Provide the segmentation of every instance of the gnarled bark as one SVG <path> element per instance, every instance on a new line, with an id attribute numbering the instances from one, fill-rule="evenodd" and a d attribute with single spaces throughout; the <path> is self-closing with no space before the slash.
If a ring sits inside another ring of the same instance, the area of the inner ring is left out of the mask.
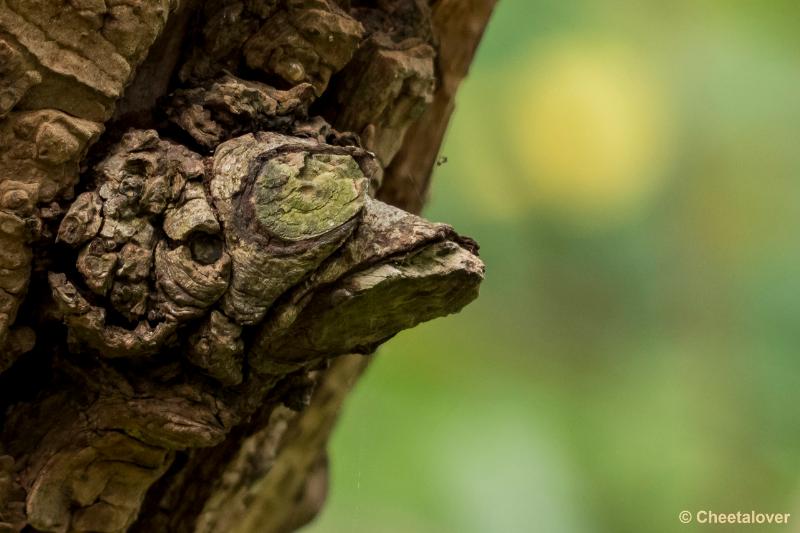
<path id="1" fill-rule="evenodd" d="M 313 518 L 324 498 L 326 474 L 325 444 L 344 396 L 376 347 L 404 328 L 457 311 L 476 297 L 484 271 L 474 242 L 445 225 L 431 223 L 402 209 L 418 212 L 459 80 L 463 78 L 493 4 L 492 0 L 380 0 L 104 1 L 0 0 L 0 291 L 0 531 L 232 531 L 288 531 Z"/>

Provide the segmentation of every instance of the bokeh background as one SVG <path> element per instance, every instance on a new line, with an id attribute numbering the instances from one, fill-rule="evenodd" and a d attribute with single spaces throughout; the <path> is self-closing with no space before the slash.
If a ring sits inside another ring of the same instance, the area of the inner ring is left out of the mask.
<path id="1" fill-rule="evenodd" d="M 401 334 L 385 346 L 349 400 L 332 442 L 332 485 L 327 507 L 306 533 L 673 532 L 703 529 L 678 523 L 680 510 L 791 512 L 795 524 L 746 531 L 800 531 L 800 145 L 800 5 L 796 1 L 692 0 L 501 0 L 461 94 L 442 154 L 448 161 L 437 169 L 426 217 L 450 223 L 479 241 L 488 270 L 481 297 L 463 312 Z"/>

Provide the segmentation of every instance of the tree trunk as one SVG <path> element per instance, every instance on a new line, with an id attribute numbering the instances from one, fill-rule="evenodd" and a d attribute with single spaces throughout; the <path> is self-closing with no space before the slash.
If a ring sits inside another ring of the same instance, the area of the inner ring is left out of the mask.
<path id="1" fill-rule="evenodd" d="M 377 346 L 401 330 L 458 310 L 475 298 L 484 272 L 473 240 L 418 217 L 454 100 L 495 2 L 489 0 L 0 0 L 0 497 L 0 531 L 105 532 L 133 531 L 264 532 L 293 530 L 313 519 L 324 501 L 327 484 L 326 444 L 341 404 Z"/>

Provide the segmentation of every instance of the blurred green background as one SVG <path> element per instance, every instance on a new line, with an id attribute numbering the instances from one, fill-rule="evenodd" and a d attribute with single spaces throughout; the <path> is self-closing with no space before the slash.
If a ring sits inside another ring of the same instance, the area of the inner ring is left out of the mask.
<path id="1" fill-rule="evenodd" d="M 332 444 L 331 492 L 325 510 L 307 532 L 399 533 L 472 532 L 620 533 L 700 531 L 704 526 L 679 524 L 680 510 L 790 512 L 796 518 L 789 526 L 717 526 L 726 531 L 800 531 L 800 248 L 796 234 L 800 224 L 800 4 L 788 1 L 721 1 L 501 0 L 461 94 L 442 154 L 449 161 L 437 169 L 426 217 L 450 223 L 479 241 L 488 270 L 480 298 L 461 313 L 401 334 L 384 347 L 346 405 Z"/>

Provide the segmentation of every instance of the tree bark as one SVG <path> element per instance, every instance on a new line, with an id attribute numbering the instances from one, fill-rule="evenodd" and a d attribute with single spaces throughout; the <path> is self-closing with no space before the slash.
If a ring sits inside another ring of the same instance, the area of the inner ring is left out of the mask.
<path id="1" fill-rule="evenodd" d="M 326 444 L 341 404 L 378 346 L 401 330 L 460 309 L 476 297 L 484 270 L 474 241 L 418 216 L 455 98 L 495 2 L 490 0 L 0 0 L 0 517 L 0 531 L 105 532 L 137 531 L 264 532 L 295 530 L 316 516 L 327 490 Z"/>

